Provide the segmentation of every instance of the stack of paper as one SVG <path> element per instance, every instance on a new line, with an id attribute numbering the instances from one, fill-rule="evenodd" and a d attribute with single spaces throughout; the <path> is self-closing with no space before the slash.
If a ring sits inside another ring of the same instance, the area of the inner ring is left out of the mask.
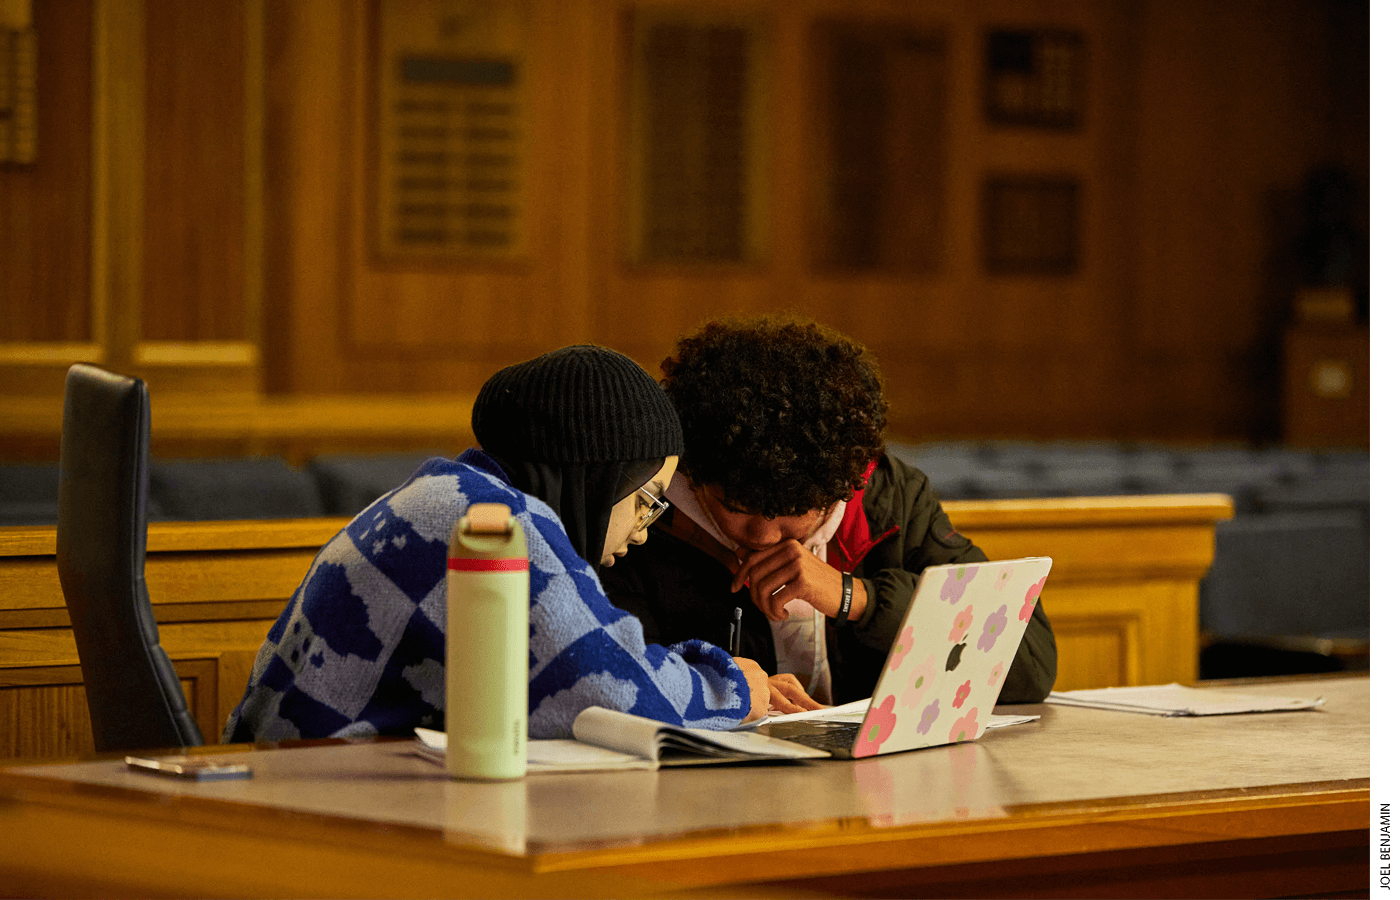
<path id="1" fill-rule="evenodd" d="M 1163 716 L 1203 716 L 1315 709 L 1325 701 L 1321 696 L 1312 699 L 1228 693 L 1213 689 L 1189 688 L 1176 683 L 1164 685 L 1137 687 L 1121 687 L 1051 693 L 1045 702 L 1061 705 Z"/>

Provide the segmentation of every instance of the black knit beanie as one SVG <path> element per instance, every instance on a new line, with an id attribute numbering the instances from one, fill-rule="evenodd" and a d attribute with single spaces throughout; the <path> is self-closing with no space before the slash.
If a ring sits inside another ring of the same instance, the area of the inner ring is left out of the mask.
<path id="1" fill-rule="evenodd" d="M 558 463 L 579 463 L 657 459 L 683 453 L 683 438 L 679 419 L 668 397 L 640 365 L 621 353 L 596 345 L 576 345 L 556 350 L 496 372 L 481 388 L 473 409 L 472 428 L 478 442 L 487 453 L 508 459 Z"/>

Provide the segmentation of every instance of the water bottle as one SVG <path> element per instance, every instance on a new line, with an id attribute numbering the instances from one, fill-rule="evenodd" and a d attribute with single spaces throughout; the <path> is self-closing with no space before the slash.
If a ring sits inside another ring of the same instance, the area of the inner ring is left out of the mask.
<path id="1" fill-rule="evenodd" d="M 446 594 L 446 766 L 451 777 L 497 780 L 519 779 L 525 775 L 528 728 L 529 572 L 524 532 L 505 504 L 483 503 L 470 506 L 454 528 L 449 543 Z"/>

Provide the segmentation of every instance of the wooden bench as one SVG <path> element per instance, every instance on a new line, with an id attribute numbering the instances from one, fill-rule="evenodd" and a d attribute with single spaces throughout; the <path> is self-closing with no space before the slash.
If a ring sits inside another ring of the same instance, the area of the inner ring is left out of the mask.
<path id="1" fill-rule="evenodd" d="M 1212 559 L 1215 523 L 1232 515 L 1232 503 L 1225 495 L 1167 495 L 1138 497 L 948 502 L 946 506 L 955 524 L 995 559 L 1048 554 L 1056 560 L 1043 598 L 1061 648 L 1057 689 L 1195 680 L 1198 649 L 1198 586 Z M 344 525 L 344 518 L 289 520 L 152 523 L 148 529 L 146 578 L 163 643 L 185 685 L 188 702 L 208 742 L 217 741 L 228 714 L 241 699 L 257 648 L 305 574 L 316 552 Z M 55 565 L 56 528 L 46 526 L 0 528 L 0 758 L 55 758 L 87 754 L 93 750 L 81 672 Z"/>

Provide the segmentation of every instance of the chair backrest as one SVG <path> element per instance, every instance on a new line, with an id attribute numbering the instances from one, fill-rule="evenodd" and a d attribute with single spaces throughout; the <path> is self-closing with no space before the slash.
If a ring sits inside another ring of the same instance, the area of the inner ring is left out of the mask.
<path id="1" fill-rule="evenodd" d="M 204 738 L 187 707 L 178 676 L 161 645 L 144 578 L 150 420 L 149 398 L 145 382 L 79 363 L 68 370 L 65 388 L 58 500 L 57 565 L 82 668 L 96 749 L 100 752 L 201 745 Z"/>

